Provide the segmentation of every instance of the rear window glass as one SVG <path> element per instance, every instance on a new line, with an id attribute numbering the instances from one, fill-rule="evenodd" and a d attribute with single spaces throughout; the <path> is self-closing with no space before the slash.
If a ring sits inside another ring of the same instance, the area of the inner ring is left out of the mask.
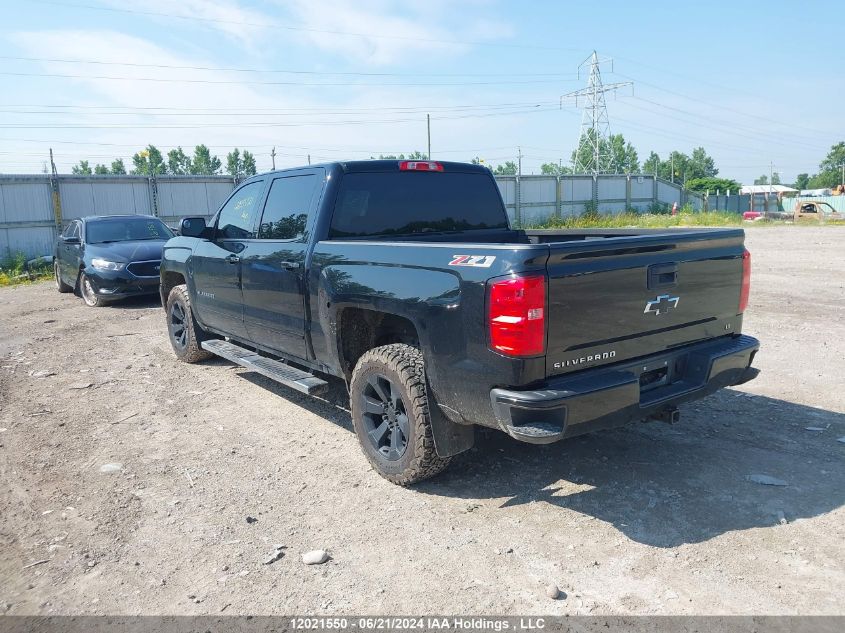
<path id="1" fill-rule="evenodd" d="M 474 173 L 369 172 L 345 174 L 341 182 L 329 236 L 335 238 L 421 234 L 435 232 L 508 228 L 507 219 L 498 190 L 492 178 L 484 174 Z"/>

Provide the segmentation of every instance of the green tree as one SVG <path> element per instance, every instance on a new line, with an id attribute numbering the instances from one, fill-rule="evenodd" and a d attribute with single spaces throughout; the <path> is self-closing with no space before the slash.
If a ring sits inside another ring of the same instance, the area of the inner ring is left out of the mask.
<path id="1" fill-rule="evenodd" d="M 571 174 L 572 170 L 569 166 L 564 166 L 558 163 L 545 163 L 540 166 L 540 170 L 541 174 L 546 175 L 553 175 L 555 176 Z"/>
<path id="2" fill-rule="evenodd" d="M 191 161 L 191 173 L 197 175 L 212 175 L 219 174 L 221 169 L 221 161 L 216 155 L 212 155 L 208 147 L 203 144 L 195 146 L 193 157 Z"/>
<path id="3" fill-rule="evenodd" d="M 256 174 L 256 163 L 254 155 L 248 151 L 245 150 L 243 153 L 242 162 L 244 174 L 246 176 L 251 176 Z"/>
<path id="4" fill-rule="evenodd" d="M 518 167 L 516 163 L 512 161 L 507 161 L 504 165 L 499 165 L 493 170 L 496 175 L 517 175 L 518 171 Z"/>
<path id="5" fill-rule="evenodd" d="M 73 174 L 80 175 L 92 175 L 92 169 L 89 164 L 89 161 L 85 160 L 80 160 L 78 164 L 73 166 L 71 170 Z"/>
<path id="6" fill-rule="evenodd" d="M 599 160 L 598 173 L 631 173 L 640 171 L 640 166 L 637 152 L 631 143 L 626 142 L 622 134 L 611 134 L 608 138 L 599 140 Z M 578 148 L 572 152 L 571 159 L 573 165 L 580 166 L 588 173 L 593 172 L 595 161 L 594 149 L 596 133 L 591 127 L 579 140 Z"/>
<path id="7" fill-rule="evenodd" d="M 622 134 L 611 134 L 606 143 L 609 149 L 610 161 L 610 170 L 614 173 L 623 173 L 627 174 L 640 172 L 640 166 L 637 151 L 630 142 L 626 142 Z"/>
<path id="8" fill-rule="evenodd" d="M 126 168 L 122 159 L 123 158 L 118 158 L 111 162 L 111 173 L 117 175 L 122 175 L 127 173 Z"/>
<path id="9" fill-rule="evenodd" d="M 771 184 L 774 185 L 779 185 L 781 184 L 781 180 L 779 172 L 773 172 L 772 175 L 771 180 Z"/>
<path id="10" fill-rule="evenodd" d="M 793 185 L 794 188 L 800 190 L 807 189 L 809 184 L 810 178 L 809 174 L 805 173 L 797 174 L 796 180 Z"/>
<path id="11" fill-rule="evenodd" d="M 97 175 L 107 175 L 110 173 L 109 169 L 106 165 L 100 164 L 96 164 L 93 171 Z"/>
<path id="12" fill-rule="evenodd" d="M 167 155 L 167 159 L 168 173 L 176 175 L 184 175 L 192 173 L 192 169 L 191 158 L 185 154 L 181 147 L 178 147 L 169 151 Z"/>
<path id="13" fill-rule="evenodd" d="M 709 156 L 703 146 L 693 149 L 691 156 L 679 151 L 672 151 L 666 159 L 662 160 L 657 153 L 652 151 L 647 159 L 643 164 L 643 173 L 656 174 L 659 178 L 677 183 L 682 183 L 705 178 L 712 178 L 717 176 L 718 172 L 713 158 Z"/>
<path id="14" fill-rule="evenodd" d="M 254 155 L 245 150 L 241 156 L 239 149 L 237 147 L 227 155 L 227 173 L 236 178 L 241 178 L 250 176 L 256 174 L 256 167 Z"/>
<path id="15" fill-rule="evenodd" d="M 643 164 L 642 169 L 643 173 L 660 176 L 661 160 L 658 154 L 653 151 L 651 151 L 647 160 Z"/>
<path id="16" fill-rule="evenodd" d="M 687 169 L 688 169 L 687 176 L 688 180 L 694 179 L 709 178 L 717 176 L 719 170 L 716 168 L 714 159 L 708 155 L 703 147 L 698 147 L 693 150 L 688 162 Z"/>
<path id="17" fill-rule="evenodd" d="M 808 183 L 808 188 L 832 188 L 842 183 L 842 165 L 845 164 L 845 142 L 839 142 L 831 147 L 831 149 L 819 166 L 819 173 L 813 176 Z"/>
<path id="18" fill-rule="evenodd" d="M 769 184 L 769 180 L 767 175 L 764 174 L 754 180 L 753 184 L 756 185 L 765 185 Z"/>
<path id="19" fill-rule="evenodd" d="M 150 144 L 143 150 L 134 154 L 132 159 L 134 167 L 132 174 L 151 176 L 152 175 L 159 175 L 167 173 L 167 166 L 160 151 L 154 146 Z"/>
<path id="20" fill-rule="evenodd" d="M 686 188 L 691 191 L 717 193 L 715 192 L 725 193 L 730 190 L 736 192 L 741 188 L 741 184 L 734 180 L 730 179 L 714 177 L 705 177 L 703 178 L 697 178 L 687 181 Z"/>

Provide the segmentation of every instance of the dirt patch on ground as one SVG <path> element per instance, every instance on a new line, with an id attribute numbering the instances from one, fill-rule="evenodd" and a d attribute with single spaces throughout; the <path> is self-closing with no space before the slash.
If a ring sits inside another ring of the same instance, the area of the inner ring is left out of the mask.
<path id="1" fill-rule="evenodd" d="M 312 400 L 217 360 L 189 367 L 176 361 L 166 339 L 162 309 L 153 301 L 134 301 L 100 309 L 87 309 L 77 297 L 58 294 L 49 283 L 0 291 L 0 610 L 11 614 L 422 613 L 627 614 L 842 613 L 845 578 L 845 468 L 845 387 L 845 229 L 779 227 L 748 230 L 754 265 L 752 297 L 745 330 L 764 342 L 756 364 L 764 371 L 758 380 L 683 407 L 681 425 L 641 424 L 544 447 L 526 446 L 495 432 L 479 433 L 478 445 L 438 478 L 410 490 L 397 487 L 376 476 L 359 450 L 339 387 L 329 401 Z M 300 554 L 319 547 L 328 550 L 332 560 L 316 567 L 302 564 Z M 554 581 L 567 595 L 550 601 L 543 588 Z M 765 475 L 785 485 L 756 484 L 749 475 Z M 263 565 L 279 544 L 284 546 L 280 560 Z"/>

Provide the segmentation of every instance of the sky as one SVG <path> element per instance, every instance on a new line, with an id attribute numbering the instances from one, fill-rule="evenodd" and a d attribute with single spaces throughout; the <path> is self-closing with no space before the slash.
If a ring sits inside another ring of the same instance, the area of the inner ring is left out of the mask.
<path id="1" fill-rule="evenodd" d="M 595 50 L 606 62 L 600 66 L 604 83 L 634 82 L 606 96 L 611 133 L 621 133 L 636 147 L 643 162 L 653 150 L 662 156 L 703 146 L 715 159 L 720 175 L 746 183 L 773 170 L 789 183 L 801 172 L 814 173 L 832 145 L 845 139 L 845 63 L 840 2 L 677 2 L 434 0 L 415 1 L 349 0 L 0 0 L 0 173 L 41 173 L 52 147 L 60 174 L 82 159 L 105 164 L 120 156 L 130 168 L 132 155 L 151 142 L 163 151 L 205 143 L 222 159 L 234 146 L 255 153 L 259 171 L 271 169 L 271 149 L 275 146 L 277 168 L 332 161 L 427 149 L 426 113 L 431 116 L 431 152 L 434 159 L 467 161 L 478 156 L 492 166 L 522 156 L 522 173 L 538 173 L 543 162 L 567 163 L 579 137 L 583 101 L 560 97 L 588 84 L 584 62 Z"/>

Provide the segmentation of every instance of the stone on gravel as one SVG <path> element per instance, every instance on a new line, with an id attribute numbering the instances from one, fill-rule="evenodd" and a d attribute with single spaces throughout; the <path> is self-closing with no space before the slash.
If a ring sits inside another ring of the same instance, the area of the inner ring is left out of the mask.
<path id="1" fill-rule="evenodd" d="M 788 486 L 787 482 L 768 475 L 762 474 L 752 474 L 747 476 L 747 479 L 752 482 L 764 485 L 777 486 Z"/>
<path id="2" fill-rule="evenodd" d="M 785 516 L 785 512 L 778 510 L 775 514 L 779 524 L 783 525 L 788 523 L 788 521 Z"/>
<path id="3" fill-rule="evenodd" d="M 329 554 L 325 550 L 320 549 L 307 552 L 302 555 L 302 560 L 305 565 L 316 565 L 326 563 L 329 559 Z"/>
<path id="4" fill-rule="evenodd" d="M 285 556 L 284 550 L 287 547 L 283 545 L 276 545 L 273 553 L 263 561 L 263 565 L 268 565 L 273 563 L 279 560 Z"/>
<path id="5" fill-rule="evenodd" d="M 251 516 L 247 516 L 246 518 L 246 522 L 249 524 L 253 524 L 257 522 L 259 520 L 256 518 Z"/>
<path id="6" fill-rule="evenodd" d="M 545 587 L 545 593 L 547 597 L 553 600 L 556 600 L 560 598 L 561 594 L 560 590 L 557 585 L 552 583 Z"/>
<path id="7" fill-rule="evenodd" d="M 55 372 L 47 370 L 39 370 L 31 373 L 30 375 L 34 378 L 43 378 L 57 375 Z"/>
<path id="8" fill-rule="evenodd" d="M 102 465 L 99 469 L 101 473 L 109 474 L 116 473 L 121 471 L 124 466 L 120 463 L 114 462 L 116 463 L 107 463 Z"/>
<path id="9" fill-rule="evenodd" d="M 69 386 L 70 389 L 79 390 L 85 389 L 89 388 L 93 386 L 93 383 L 89 382 L 79 382 L 81 383 L 76 383 Z"/>

